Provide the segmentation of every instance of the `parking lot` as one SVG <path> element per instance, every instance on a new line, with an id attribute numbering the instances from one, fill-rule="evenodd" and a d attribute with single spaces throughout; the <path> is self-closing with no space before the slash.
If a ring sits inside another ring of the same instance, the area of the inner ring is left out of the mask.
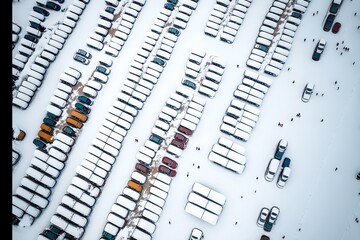
<path id="1" fill-rule="evenodd" d="M 206 239 L 259 239 L 263 233 L 274 239 L 353 239 L 360 233 L 358 224 L 355 219 L 360 217 L 359 184 L 355 177 L 360 170 L 358 159 L 360 153 L 357 145 L 360 136 L 357 118 L 360 114 L 357 105 L 360 99 L 359 66 L 360 47 L 355 43 L 359 36 L 359 16 L 354 16 L 356 9 L 360 10 L 359 2 L 347 1 L 343 3 L 335 19 L 343 25 L 337 34 L 323 31 L 323 22 L 328 10 L 330 2 L 315 1 L 310 3 L 296 31 L 289 54 L 277 77 L 264 73 L 265 63 L 272 61 L 268 55 L 259 71 L 246 65 L 263 21 L 273 1 L 252 1 L 232 43 L 205 34 L 204 30 L 215 2 L 200 1 L 192 12 L 186 25 L 174 43 L 169 58 L 157 50 L 164 41 L 162 37 L 167 33 L 167 25 L 159 40 L 147 40 L 156 42 L 146 63 L 148 67 L 138 71 L 133 60 L 144 47 L 152 25 L 162 11 L 165 1 L 147 2 L 141 10 L 127 38 L 117 56 L 104 55 L 113 61 L 108 79 L 102 82 L 82 128 L 76 129 L 76 139 L 61 170 L 46 173 L 58 175 L 54 186 L 51 180 L 45 182 L 52 191 L 48 197 L 49 203 L 37 202 L 43 206 L 42 212 L 28 227 L 12 226 L 13 239 L 34 239 L 49 226 L 53 215 L 60 212 L 59 207 L 75 175 L 88 175 L 78 167 L 83 165 L 91 145 L 100 150 L 99 143 L 111 157 L 106 163 L 101 162 L 101 169 L 89 177 L 101 191 L 89 213 L 84 228 L 82 239 L 100 239 L 112 207 L 125 188 L 138 160 L 137 154 L 154 132 L 167 127 L 158 122 L 163 108 L 174 94 L 184 97 L 181 102 L 171 101 L 173 109 L 180 103 L 176 119 L 170 123 L 170 130 L 166 131 L 160 150 L 149 165 L 152 171 L 147 180 L 155 178 L 161 155 L 169 156 L 177 162 L 176 175 L 172 179 L 155 231 L 151 234 L 153 239 L 187 239 L 192 229 L 196 227 L 202 230 Z M 106 8 L 103 1 L 90 1 L 63 47 L 47 70 L 45 77 L 25 111 L 13 105 L 13 125 L 27 132 L 23 141 L 13 141 L 13 149 L 20 153 L 21 157 L 13 168 L 12 193 L 17 194 L 30 165 L 41 166 L 32 160 L 36 148 L 32 142 L 36 137 L 54 91 L 58 86 L 60 75 L 68 65 L 81 72 L 81 76 L 71 95 L 55 129 L 55 140 L 65 124 L 66 118 L 93 72 L 105 50 L 99 51 L 86 45 L 86 41 L 97 24 L 100 9 Z M 226 111 L 236 97 L 234 92 L 243 82 L 245 70 L 255 72 L 271 80 L 272 84 L 267 89 L 259 106 L 250 105 L 260 110 L 259 118 L 245 128 L 235 126 L 242 131 L 249 131 L 246 139 L 220 131 Z M 158 73 L 158 78 L 146 92 L 140 82 L 135 86 L 141 89 L 127 105 L 135 109 L 120 110 L 127 113 L 119 126 L 126 131 L 120 140 L 120 132 L 113 129 L 117 142 L 106 140 L 99 133 L 105 119 L 109 119 L 110 107 L 126 100 L 120 100 L 119 93 L 127 95 L 125 86 L 129 86 L 129 71 L 136 77 L 137 71 L 150 75 L 144 84 L 148 85 Z M 193 216 L 184 210 L 194 182 L 200 183 L 224 195 L 227 199 L 214 225 Z M 209 93 L 212 97 L 199 93 L 199 87 L 206 84 L 201 77 L 192 80 L 196 85 L 196 91 L 182 84 L 188 66 L 197 67 L 187 63 L 193 49 L 202 49 L 206 54 L 199 76 L 205 76 L 206 69 L 215 56 L 227 62 L 220 82 Z M 209 160 L 209 154 L 221 136 L 245 148 L 246 163 L 242 171 L 235 172 L 218 165 Z M 282 190 L 276 186 L 277 174 L 272 182 L 264 180 L 264 173 L 280 139 L 287 139 L 288 146 L 284 156 L 291 159 L 291 176 Z M 180 125 L 184 126 L 185 112 L 198 108 L 201 113 L 196 120 L 193 115 L 187 118 L 197 122 L 186 146 L 177 156 L 169 152 L 173 135 Z M 261 209 L 278 206 L 281 213 L 269 234 L 257 226 L 256 221 Z M 34 3 L 23 1 L 13 3 L 13 21 L 22 27 L 20 38 L 24 35 L 28 24 L 27 16 Z M 88 66 L 73 60 L 73 55 L 80 47 L 93 55 Z M 317 42 L 322 38 L 327 40 L 326 47 L 319 61 L 312 61 L 312 55 Z M 56 22 L 61 19 L 63 12 L 52 11 L 45 25 L 52 31 Z M 120 230 L 118 239 L 134 229 L 137 221 L 131 213 L 124 229 Z M 309 101 L 305 103 L 301 99 L 304 88 L 309 81 L 316 85 Z M 156 53 L 166 60 L 166 67 L 151 67 L 149 63 Z M 39 54 L 51 34 L 45 31 L 33 54 Z M 20 79 L 30 67 L 30 61 L 21 72 Z M 13 58 L 20 45 L 19 41 L 13 50 Z M 145 190 L 139 203 L 149 196 Z M 66 0 L 61 7 L 66 8 L 71 1 Z M 186 89 L 186 93 L 179 94 L 179 87 Z M 104 180 L 92 178 L 105 174 Z M 170 26 L 177 11 L 169 19 Z M 133 122 L 129 117 L 134 110 Z M 200 109 L 199 102 L 204 103 Z M 26 218 L 22 224 L 27 225 Z"/>

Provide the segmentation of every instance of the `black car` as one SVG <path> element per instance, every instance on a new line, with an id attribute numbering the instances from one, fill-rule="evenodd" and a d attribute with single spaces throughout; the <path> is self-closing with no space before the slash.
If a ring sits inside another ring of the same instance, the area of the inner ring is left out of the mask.
<path id="1" fill-rule="evenodd" d="M 165 67 L 166 63 L 167 62 L 162 59 L 158 57 L 155 57 L 153 60 L 153 62 L 163 67 Z"/>
<path id="2" fill-rule="evenodd" d="M 39 13 L 47 17 L 48 15 L 49 17 L 49 12 L 43 8 L 36 6 L 34 6 L 33 9 L 34 11 Z"/>
<path id="3" fill-rule="evenodd" d="M 49 230 L 45 230 L 40 234 L 46 237 L 51 240 L 55 240 L 58 239 L 58 235 Z"/>
<path id="4" fill-rule="evenodd" d="M 340 7 L 340 4 L 336 3 L 333 2 L 330 7 L 329 11 L 330 13 L 335 14 L 337 13 Z"/>
<path id="5" fill-rule="evenodd" d="M 27 34 L 23 37 L 26 39 L 32 42 L 37 43 L 38 43 L 39 39 L 33 36 L 34 35 Z"/>
<path id="6" fill-rule="evenodd" d="M 292 16 L 301 20 L 302 18 L 302 14 L 298 12 L 292 12 L 291 16 Z"/>
<path id="7" fill-rule="evenodd" d="M 71 137 L 74 137 L 76 133 L 74 129 L 69 126 L 65 126 L 63 129 L 63 133 Z"/>
<path id="8" fill-rule="evenodd" d="M 92 105 L 92 100 L 85 96 L 80 95 L 82 96 L 78 96 L 77 100 L 78 98 L 78 102 L 79 101 L 88 105 Z"/>
<path id="9" fill-rule="evenodd" d="M 107 6 L 105 10 L 105 11 L 109 13 L 114 14 L 115 10 L 115 8 L 111 6 Z"/>
<path id="10" fill-rule="evenodd" d="M 175 35 L 175 36 L 179 36 L 180 35 L 180 31 L 177 29 L 173 27 L 170 27 L 168 30 L 168 32 Z"/>
<path id="11" fill-rule="evenodd" d="M 31 27 L 40 31 L 43 32 L 46 28 L 40 24 L 34 22 L 30 22 L 30 25 Z"/>
<path id="12" fill-rule="evenodd" d="M 87 107 L 81 103 L 75 103 L 75 108 L 82 112 L 86 114 L 89 114 L 91 110 L 89 107 Z"/>
<path id="13" fill-rule="evenodd" d="M 333 24 L 335 19 L 335 15 L 333 14 L 329 14 L 326 19 L 326 20 L 324 24 L 323 30 L 327 32 L 330 30 Z"/>
<path id="14" fill-rule="evenodd" d="M 170 11 L 174 10 L 175 7 L 174 4 L 169 3 L 165 3 L 164 6 L 164 8 L 170 10 Z"/>
<path id="15" fill-rule="evenodd" d="M 52 127 L 55 127 L 56 123 L 56 121 L 52 119 L 45 117 L 43 120 L 44 123 Z"/>
<path id="16" fill-rule="evenodd" d="M 56 122 L 59 118 L 59 116 L 57 116 L 50 112 L 47 112 L 47 117 L 50 117 L 48 118 L 55 120 Z"/>
<path id="17" fill-rule="evenodd" d="M 48 1 L 47 0 L 45 7 L 52 10 L 59 11 L 60 11 L 61 7 L 60 5 L 54 2 Z"/>
<path id="18" fill-rule="evenodd" d="M 36 138 L 33 140 L 33 144 L 38 147 L 42 149 L 44 149 L 46 146 L 46 144 L 38 138 Z"/>
<path id="19" fill-rule="evenodd" d="M 54 233 L 58 235 L 59 235 L 64 232 L 63 230 L 58 227 L 54 225 L 50 225 L 49 230 Z"/>
<path id="20" fill-rule="evenodd" d="M 168 0 L 166 1 L 175 5 L 178 3 L 178 0 Z"/>

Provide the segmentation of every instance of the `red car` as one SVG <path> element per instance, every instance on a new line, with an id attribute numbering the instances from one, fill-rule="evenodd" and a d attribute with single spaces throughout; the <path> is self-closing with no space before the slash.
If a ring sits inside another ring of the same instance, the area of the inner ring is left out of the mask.
<path id="1" fill-rule="evenodd" d="M 179 130 L 180 132 L 185 134 L 189 136 L 191 136 L 193 132 L 189 129 L 185 127 L 181 126 L 179 126 L 178 128 L 178 132 Z"/>
<path id="2" fill-rule="evenodd" d="M 182 134 L 180 133 L 176 133 L 175 135 L 175 139 L 179 141 L 184 143 L 185 145 L 187 143 L 189 139 Z"/>
<path id="3" fill-rule="evenodd" d="M 171 142 L 171 144 L 183 150 L 184 150 L 185 146 L 185 144 L 184 143 L 179 141 L 175 139 L 174 138 Z"/>
<path id="4" fill-rule="evenodd" d="M 169 168 L 163 165 L 160 165 L 159 167 L 159 171 L 163 173 L 169 175 L 167 176 L 174 177 L 176 175 L 176 171 Z"/>
<path id="5" fill-rule="evenodd" d="M 262 235 L 260 240 L 270 240 L 270 238 L 268 236 L 264 235 Z"/>
<path id="6" fill-rule="evenodd" d="M 168 157 L 163 157 L 162 159 L 162 163 L 163 163 L 168 166 L 174 169 L 177 168 L 177 162 L 176 162 Z"/>
<path id="7" fill-rule="evenodd" d="M 333 25 L 332 29 L 332 33 L 338 33 L 338 31 L 339 31 L 341 27 L 341 23 L 337 22 Z"/>
<path id="8" fill-rule="evenodd" d="M 139 171 L 145 174 L 149 174 L 150 173 L 150 169 L 144 165 L 140 163 L 136 163 L 135 168 Z"/>

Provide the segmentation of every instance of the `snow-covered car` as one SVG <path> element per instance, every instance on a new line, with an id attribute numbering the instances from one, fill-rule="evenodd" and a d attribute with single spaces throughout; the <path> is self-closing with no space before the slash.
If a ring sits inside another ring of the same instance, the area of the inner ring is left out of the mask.
<path id="1" fill-rule="evenodd" d="M 189 240 L 199 240 L 203 239 L 204 236 L 202 230 L 201 230 L 197 228 L 193 228 L 190 236 Z"/>
<path id="2" fill-rule="evenodd" d="M 278 170 L 279 164 L 280 166 L 280 160 L 275 158 L 272 158 L 269 163 L 264 175 L 265 180 L 269 181 L 269 182 L 273 181 L 275 175 Z"/>
<path id="3" fill-rule="evenodd" d="M 291 173 L 291 171 L 290 167 L 286 167 L 282 169 L 280 173 L 277 181 L 277 185 L 279 188 L 283 188 L 285 185 Z"/>
<path id="4" fill-rule="evenodd" d="M 314 90 L 314 86 L 316 86 L 312 83 L 307 83 L 304 89 L 302 96 L 302 98 L 301 98 L 303 102 L 307 102 L 309 101 Z"/>
<path id="5" fill-rule="evenodd" d="M 257 224 L 259 227 L 263 227 L 267 218 L 268 215 L 270 211 L 268 208 L 264 207 L 261 210 L 257 220 Z"/>
<path id="6" fill-rule="evenodd" d="M 278 207 L 274 206 L 271 209 L 267 219 L 264 225 L 264 230 L 268 232 L 270 232 L 278 217 L 280 212 L 280 209 Z"/>
<path id="7" fill-rule="evenodd" d="M 324 39 L 320 39 L 316 46 L 312 55 L 312 59 L 315 61 L 318 61 L 320 58 L 325 48 L 326 44 L 326 40 Z"/>
<path id="8" fill-rule="evenodd" d="M 282 157 L 285 152 L 285 151 L 287 148 L 288 143 L 285 139 L 281 139 L 278 144 L 274 155 L 274 158 L 281 160 Z"/>

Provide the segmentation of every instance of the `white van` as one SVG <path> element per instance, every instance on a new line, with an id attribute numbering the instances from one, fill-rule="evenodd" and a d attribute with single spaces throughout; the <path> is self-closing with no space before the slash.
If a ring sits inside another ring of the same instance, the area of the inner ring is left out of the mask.
<path id="1" fill-rule="evenodd" d="M 43 75 L 46 73 L 46 69 L 43 67 L 35 63 L 33 63 L 32 65 L 31 63 L 30 69 L 31 69 Z"/>
<path id="2" fill-rule="evenodd" d="M 122 195 L 119 195 L 116 201 L 117 205 L 118 203 L 121 207 L 122 206 L 131 211 L 133 211 L 135 209 L 136 205 L 137 204 L 133 201 L 129 199 Z"/>
<path id="3" fill-rule="evenodd" d="M 273 59 L 283 64 L 285 64 L 285 63 L 287 59 L 287 57 L 283 55 L 276 52 L 274 52 L 272 56 L 272 60 Z"/>
<path id="4" fill-rule="evenodd" d="M 94 32 L 104 37 L 108 34 L 108 29 L 105 28 L 100 26 L 96 26 Z"/>
<path id="5" fill-rule="evenodd" d="M 35 92 L 37 90 L 37 86 L 33 84 L 26 80 L 25 80 L 21 83 L 21 87 L 22 86 L 32 91 L 33 92 Z"/>
<path id="6" fill-rule="evenodd" d="M 97 22 L 98 26 L 108 29 L 112 28 L 111 27 L 111 22 L 103 19 L 99 18 Z"/>
<path id="7" fill-rule="evenodd" d="M 277 76 L 280 74 L 280 70 L 279 69 L 274 67 L 270 65 L 267 65 L 264 70 L 264 72 L 268 74 L 276 77 Z"/>
<path id="8" fill-rule="evenodd" d="M 284 29 L 288 29 L 294 32 L 296 32 L 297 28 L 297 26 L 294 26 L 296 25 L 289 23 L 291 22 L 286 22 L 284 26 Z"/>
<path id="9" fill-rule="evenodd" d="M 183 150 L 173 145 L 169 145 L 167 149 L 167 152 L 171 154 L 177 156 L 175 157 L 180 157 L 183 151 Z"/>
<path id="10" fill-rule="evenodd" d="M 83 89 L 83 93 L 87 96 L 91 97 L 92 98 L 96 98 L 97 94 L 97 91 L 92 88 L 85 86 Z"/>
<path id="11" fill-rule="evenodd" d="M 135 201 L 138 201 L 140 197 L 140 193 L 128 187 L 125 187 L 123 190 L 123 194 L 131 198 Z"/>
<path id="12" fill-rule="evenodd" d="M 107 221 L 111 223 L 120 228 L 123 228 L 125 224 L 125 220 L 122 218 L 110 212 L 107 217 Z"/>
<path id="13" fill-rule="evenodd" d="M 267 26 L 271 28 L 276 29 L 277 25 L 278 25 L 277 22 L 267 19 L 266 18 L 263 22 L 263 25 Z"/>
<path id="14" fill-rule="evenodd" d="M 41 57 L 51 62 L 53 62 L 55 60 L 56 56 L 53 54 L 47 51 L 43 51 L 45 50 L 41 51 L 40 56 Z"/>
<path id="15" fill-rule="evenodd" d="M 104 49 L 105 53 L 113 57 L 117 57 L 119 53 L 119 51 L 112 47 L 108 45 L 105 45 Z"/>
<path id="16" fill-rule="evenodd" d="M 264 38 L 262 37 L 257 37 L 256 39 L 256 43 L 264 45 L 268 47 L 271 45 L 272 41 Z"/>
<path id="17" fill-rule="evenodd" d="M 69 136 L 64 134 L 65 133 L 59 133 L 55 136 L 57 137 L 55 138 L 66 144 L 69 146 L 72 146 L 74 144 L 75 140 Z"/>
<path id="18" fill-rule="evenodd" d="M 60 24 L 58 25 L 58 29 L 60 29 L 62 31 L 68 33 L 66 34 L 71 34 L 73 29 L 68 26 L 64 24 Z"/>
<path id="19" fill-rule="evenodd" d="M 251 59 L 260 63 L 262 63 L 264 60 L 264 58 L 259 56 L 255 54 L 250 54 L 249 59 Z"/>
<path id="20" fill-rule="evenodd" d="M 17 53 L 14 58 L 15 59 L 16 59 L 24 63 L 24 64 L 27 63 L 28 59 L 29 58 L 19 53 Z"/>
<path id="21" fill-rule="evenodd" d="M 60 117 L 62 113 L 62 109 L 61 109 L 56 106 L 49 104 L 46 109 L 46 111 L 51 113 L 58 117 Z"/>
<path id="22" fill-rule="evenodd" d="M 142 229 L 146 232 L 150 234 L 153 234 L 155 232 L 156 226 L 155 224 L 143 218 L 140 218 L 140 219 L 137 224 L 137 227 Z"/>
<path id="23" fill-rule="evenodd" d="M 41 81 L 37 79 L 32 76 L 28 75 L 27 79 L 26 80 L 32 84 L 33 84 L 37 87 L 41 86 L 42 82 Z"/>
<path id="24" fill-rule="evenodd" d="M 226 31 L 222 32 L 220 36 L 220 40 L 221 40 L 228 43 L 233 43 L 235 39 L 235 36 L 227 33 L 225 32 Z"/>
<path id="25" fill-rule="evenodd" d="M 52 144 L 53 147 L 55 147 L 65 153 L 69 153 L 71 149 L 71 147 L 70 146 L 66 144 L 61 141 L 57 140 L 55 140 Z"/>
<path id="26" fill-rule="evenodd" d="M 148 235 L 150 234 L 144 232 L 144 231 L 139 229 L 136 227 L 131 234 L 131 239 L 140 240 L 150 240 L 152 239 L 151 235 Z"/>
<path id="27" fill-rule="evenodd" d="M 90 196 L 95 197 L 95 198 L 99 196 L 100 192 L 100 189 L 96 186 L 92 184 L 92 183 L 77 176 L 74 176 L 71 183 L 75 186 L 83 190 L 88 194 L 90 194 Z M 99 148 L 98 150 L 100 151 Z"/>
<path id="28" fill-rule="evenodd" d="M 68 85 L 75 86 L 77 84 L 77 80 L 76 78 L 65 73 L 61 73 L 59 79 L 65 83 L 70 84 Z"/>
<path id="29" fill-rule="evenodd" d="M 106 3 L 115 7 L 117 7 L 119 3 L 119 0 L 105 0 Z"/>
<path id="30" fill-rule="evenodd" d="M 251 59 L 248 59 L 246 63 L 247 66 L 256 70 L 259 70 L 261 66 L 261 63 L 258 62 Z"/>
<path id="31" fill-rule="evenodd" d="M 146 201 L 144 207 L 146 209 L 147 209 L 152 212 L 160 216 L 161 212 L 162 212 L 162 208 L 148 201 Z M 152 186 L 151 188 L 153 188 Z"/>
<path id="32" fill-rule="evenodd" d="M 160 216 L 156 214 L 151 211 L 147 210 L 149 209 L 144 209 L 142 213 L 142 217 L 143 217 L 153 222 L 154 223 L 156 223 L 158 221 L 159 217 Z"/>
<path id="33" fill-rule="evenodd" d="M 151 186 L 150 189 L 150 193 L 155 195 L 165 200 L 166 200 L 168 193 L 154 186 Z"/>
<path id="34" fill-rule="evenodd" d="M 197 3 L 193 1 L 189 0 L 184 0 L 183 3 L 184 6 L 190 8 L 191 10 L 195 10 L 197 6 Z"/>
<path id="35" fill-rule="evenodd" d="M 98 50 L 102 50 L 102 49 L 104 45 L 103 43 L 98 41 L 94 39 L 89 37 L 86 42 L 87 46 L 94 48 Z"/>
<path id="36" fill-rule="evenodd" d="M 146 176 L 141 173 L 137 171 L 133 171 L 132 175 L 131 173 L 131 178 L 142 185 L 143 184 L 144 184 L 146 180 Z M 148 148 L 144 147 L 141 147 L 139 151 L 149 156 L 150 157 L 154 157 L 154 155 L 152 156 L 150 156 L 144 152 L 145 150 L 145 149 L 154 152 Z"/>
<path id="37" fill-rule="evenodd" d="M 26 29 L 26 32 L 39 38 L 42 36 L 42 32 L 30 26 L 29 25 Z"/>
<path id="38" fill-rule="evenodd" d="M 204 32 L 205 34 L 212 37 L 216 37 L 218 34 L 218 30 L 212 29 L 214 28 L 206 27 L 205 26 Z"/>
<path id="39" fill-rule="evenodd" d="M 281 70 L 282 70 L 282 69 L 284 65 L 284 64 L 281 63 L 275 60 L 271 60 L 269 63 L 269 65 L 273 66 Z"/>
<path id="40" fill-rule="evenodd" d="M 61 50 L 63 48 L 63 44 L 53 39 L 50 39 L 48 42 L 48 44 L 58 49 L 59 50 Z"/>
<path id="41" fill-rule="evenodd" d="M 36 79 L 41 81 L 42 79 L 43 81 L 44 75 L 38 72 L 33 70 L 34 69 L 30 69 L 27 71 L 27 75 L 32 77 Z"/>
<path id="42" fill-rule="evenodd" d="M 39 13 L 32 10 L 30 13 L 30 16 L 32 16 L 39 20 L 43 22 L 45 20 L 45 16 L 44 15 Z"/>
<path id="43" fill-rule="evenodd" d="M 102 73 L 95 71 L 93 75 L 94 79 L 100 82 L 105 84 L 105 82 L 106 84 L 108 80 L 108 76 Z"/>
<path id="44" fill-rule="evenodd" d="M 114 15 L 110 13 L 105 11 L 106 10 L 100 10 L 99 14 L 100 16 L 100 18 L 110 21 L 113 21 L 114 17 Z"/>
<path id="45" fill-rule="evenodd" d="M 33 51 L 33 50 L 30 49 L 21 45 L 18 47 L 18 51 L 22 54 L 28 57 L 30 57 L 32 55 Z"/>
<path id="46" fill-rule="evenodd" d="M 24 38 L 22 38 L 20 42 L 20 44 L 26 47 L 30 48 L 34 50 L 37 44 Z"/>
<path id="47" fill-rule="evenodd" d="M 118 215 L 123 218 L 126 218 L 128 216 L 129 212 L 129 210 L 115 203 L 114 203 L 111 208 L 111 212 L 112 212 Z"/>

